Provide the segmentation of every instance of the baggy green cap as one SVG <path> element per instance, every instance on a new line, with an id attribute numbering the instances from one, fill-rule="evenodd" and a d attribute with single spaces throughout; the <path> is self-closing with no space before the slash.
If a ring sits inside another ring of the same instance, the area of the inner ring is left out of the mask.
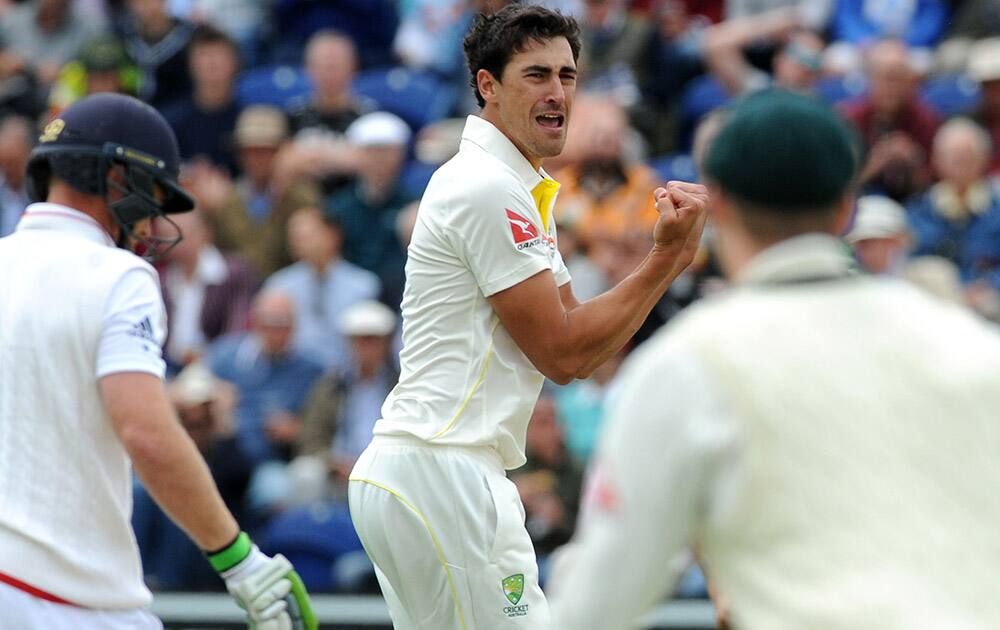
<path id="1" fill-rule="evenodd" d="M 727 193 L 740 200 L 768 208 L 792 210 L 826 207 L 840 199 L 854 178 L 858 161 L 858 148 L 855 134 L 832 108 L 812 97 L 781 90 L 766 90 L 747 97 L 734 105 L 724 126 L 710 146 L 705 162 L 706 177 L 717 184 Z"/>

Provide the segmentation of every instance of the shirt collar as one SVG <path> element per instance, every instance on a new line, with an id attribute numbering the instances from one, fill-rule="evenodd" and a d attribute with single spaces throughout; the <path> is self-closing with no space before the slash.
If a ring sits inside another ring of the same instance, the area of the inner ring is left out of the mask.
<path id="1" fill-rule="evenodd" d="M 477 146 L 498 159 L 513 169 L 529 190 L 534 189 L 543 179 L 548 178 L 548 174 L 542 169 L 536 170 L 505 134 L 500 131 L 491 123 L 479 116 L 469 115 L 462 134 L 462 139 L 460 147 L 469 143 Z"/>
<path id="2" fill-rule="evenodd" d="M 811 233 L 794 237 L 780 242 L 757 254 L 739 276 L 737 282 L 745 285 L 792 284 L 817 280 L 844 278 L 857 274 L 856 267 L 842 240 L 827 234 Z"/>
<path id="3" fill-rule="evenodd" d="M 53 230 L 70 233 L 100 244 L 114 247 L 115 243 L 106 229 L 97 222 L 93 217 L 72 208 L 59 204 L 43 202 L 29 205 L 25 210 L 17 226 L 17 231 L 26 230 Z"/>
<path id="4" fill-rule="evenodd" d="M 984 214 L 991 208 L 993 200 L 989 184 L 986 179 L 972 184 L 963 196 L 951 183 L 943 181 L 932 186 L 929 193 L 933 206 L 933 210 L 939 215 L 951 221 L 962 221 L 967 219 L 971 216 L 979 216 Z"/>

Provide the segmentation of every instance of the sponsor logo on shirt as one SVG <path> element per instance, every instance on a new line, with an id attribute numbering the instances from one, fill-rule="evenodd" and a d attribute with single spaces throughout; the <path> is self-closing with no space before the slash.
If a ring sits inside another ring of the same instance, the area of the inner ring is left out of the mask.
<path id="1" fill-rule="evenodd" d="M 592 510 L 607 513 L 618 512 L 621 500 L 617 489 L 610 479 L 606 468 L 598 461 L 594 466 L 591 475 L 591 479 L 584 498 L 585 511 Z"/>
<path id="2" fill-rule="evenodd" d="M 519 214 L 509 209 L 505 209 L 509 222 L 515 244 L 519 250 L 536 245 L 540 242 L 539 232 L 537 228 L 530 220 Z"/>
<path id="3" fill-rule="evenodd" d="M 524 590 L 524 574 L 515 574 L 505 578 L 500 582 L 505 596 L 512 605 L 503 608 L 503 613 L 509 617 L 519 617 L 527 615 L 529 606 L 528 604 L 518 605 L 522 597 Z"/>
<path id="4" fill-rule="evenodd" d="M 151 322 L 148 316 L 146 316 L 140 321 L 134 324 L 129 334 L 136 337 L 150 341 L 155 341 L 153 329 Z"/>

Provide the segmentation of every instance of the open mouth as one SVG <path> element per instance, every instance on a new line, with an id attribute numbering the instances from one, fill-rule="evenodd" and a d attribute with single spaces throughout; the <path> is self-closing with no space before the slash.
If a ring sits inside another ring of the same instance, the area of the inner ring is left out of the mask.
<path id="1" fill-rule="evenodd" d="M 559 130 L 563 128 L 565 119 L 562 114 L 554 112 L 548 112 L 535 117 L 538 124 L 549 129 Z"/>

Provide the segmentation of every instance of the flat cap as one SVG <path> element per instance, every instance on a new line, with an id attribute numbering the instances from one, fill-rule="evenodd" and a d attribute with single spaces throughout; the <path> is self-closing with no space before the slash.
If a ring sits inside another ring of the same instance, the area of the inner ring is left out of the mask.
<path id="1" fill-rule="evenodd" d="M 855 175 L 859 152 L 855 134 L 831 107 L 811 97 L 781 90 L 767 90 L 751 95 L 735 104 L 725 125 L 711 144 L 705 162 L 706 177 L 735 198 L 764 207 L 792 211 L 823 207 L 835 203 L 847 190 Z"/>

